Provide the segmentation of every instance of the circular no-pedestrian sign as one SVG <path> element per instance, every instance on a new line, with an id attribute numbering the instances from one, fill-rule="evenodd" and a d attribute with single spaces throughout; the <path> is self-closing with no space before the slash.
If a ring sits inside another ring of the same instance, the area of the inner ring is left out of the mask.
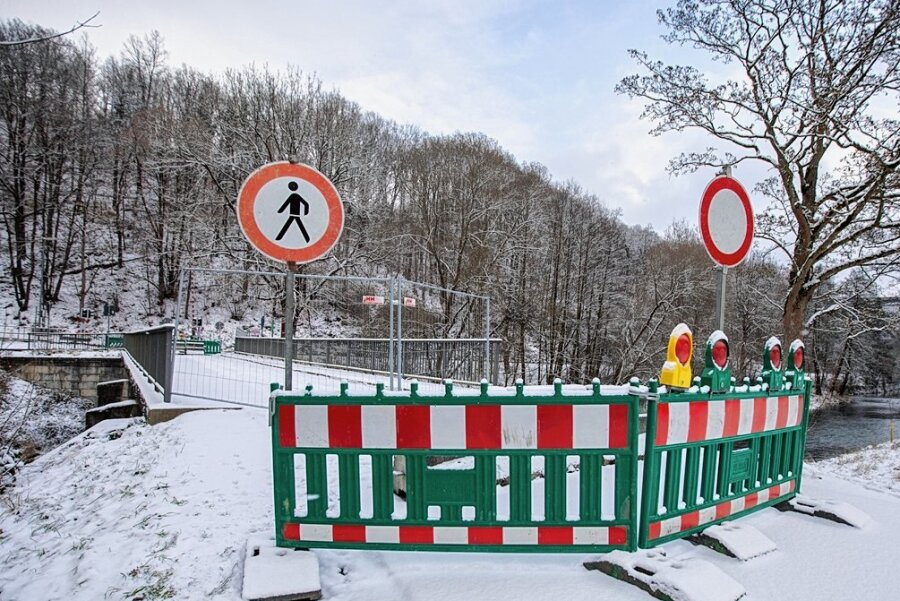
<path id="1" fill-rule="evenodd" d="M 727 176 L 718 176 L 710 182 L 703 194 L 700 205 L 700 227 L 702 239 L 707 252 L 714 262 L 725 267 L 733 267 L 739 264 L 746 256 L 751 248 L 754 234 L 754 217 L 749 198 L 745 190 L 737 180 Z"/>
<path id="2" fill-rule="evenodd" d="M 310 166 L 283 161 L 266 164 L 254 171 L 245 181 L 239 193 L 237 207 L 238 221 L 245 236 L 258 251 L 275 260 L 298 263 L 310 262 L 327 253 L 336 243 L 342 233 L 344 221 L 344 209 L 336 188 L 324 175 Z"/>

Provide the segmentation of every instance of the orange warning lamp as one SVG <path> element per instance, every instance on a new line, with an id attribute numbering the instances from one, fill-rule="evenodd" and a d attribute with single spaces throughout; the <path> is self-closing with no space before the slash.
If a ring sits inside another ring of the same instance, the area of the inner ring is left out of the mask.
<path id="1" fill-rule="evenodd" d="M 680 323 L 673 330 L 670 336 L 667 348 L 667 357 L 660 374 L 660 384 L 675 389 L 688 389 L 692 384 L 691 362 L 693 343 L 693 337 L 691 331 L 686 324 Z"/>

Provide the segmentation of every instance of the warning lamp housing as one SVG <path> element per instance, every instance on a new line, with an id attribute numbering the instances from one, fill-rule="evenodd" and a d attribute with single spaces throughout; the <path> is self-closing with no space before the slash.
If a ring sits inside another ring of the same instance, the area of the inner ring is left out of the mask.
<path id="1" fill-rule="evenodd" d="M 730 348 L 727 337 L 722 331 L 716 330 L 709 336 L 706 345 L 704 368 L 701 373 L 701 386 L 708 386 L 711 393 L 722 392 L 729 392 L 731 388 L 731 371 L 729 362 Z"/>
<path id="2" fill-rule="evenodd" d="M 764 384 L 768 385 L 768 390 L 773 391 L 781 390 L 784 386 L 784 355 L 781 342 L 778 338 L 773 336 L 766 341 L 762 359 L 763 363 L 762 379 Z"/>
<path id="3" fill-rule="evenodd" d="M 689 327 L 685 323 L 680 323 L 672 330 L 667 347 L 667 357 L 660 373 L 659 384 L 675 390 L 685 390 L 691 387 L 692 382 L 691 363 L 693 351 L 693 336 Z"/>
<path id="4" fill-rule="evenodd" d="M 785 380 L 789 389 L 802 389 L 804 384 L 805 376 L 805 346 L 801 340 L 795 339 L 790 345 L 785 370 Z"/>

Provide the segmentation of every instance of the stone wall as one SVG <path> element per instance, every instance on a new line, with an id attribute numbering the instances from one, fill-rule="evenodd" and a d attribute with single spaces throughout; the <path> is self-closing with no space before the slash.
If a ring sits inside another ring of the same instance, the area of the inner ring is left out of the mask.
<path id="1" fill-rule="evenodd" d="M 25 380 L 44 387 L 60 391 L 97 402 L 97 385 L 102 382 L 129 378 L 129 374 L 121 357 L 115 356 L 108 357 L 8 356 L 0 358 L 0 367 Z"/>

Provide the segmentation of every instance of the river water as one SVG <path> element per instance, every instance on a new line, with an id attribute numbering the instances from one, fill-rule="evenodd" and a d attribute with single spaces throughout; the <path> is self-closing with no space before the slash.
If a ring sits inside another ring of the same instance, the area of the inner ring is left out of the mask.
<path id="1" fill-rule="evenodd" d="M 894 440 L 900 439 L 900 398 L 868 397 L 854 397 L 851 402 L 811 412 L 810 417 L 806 449 L 807 459 L 820 460 L 863 448 L 870 445 L 890 441 L 890 422 L 894 420 Z"/>

